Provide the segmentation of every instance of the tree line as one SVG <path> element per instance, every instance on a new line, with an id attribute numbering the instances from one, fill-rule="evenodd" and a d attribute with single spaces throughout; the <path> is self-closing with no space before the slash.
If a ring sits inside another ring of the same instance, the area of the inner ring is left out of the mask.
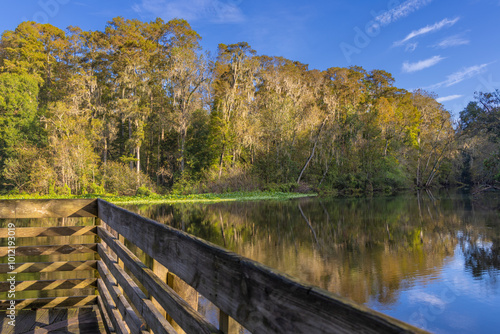
<path id="1" fill-rule="evenodd" d="M 145 22 L 117 17 L 107 23 L 104 31 L 85 31 L 72 25 L 64 31 L 49 24 L 23 22 L 13 31 L 3 31 L 0 43 L 0 186 L 2 193 L 74 194 L 103 193 L 129 194 L 172 191 L 189 192 L 228 191 L 262 189 L 286 191 L 316 189 L 326 192 L 350 194 L 379 191 L 387 192 L 414 187 L 422 188 L 454 184 L 487 184 L 493 187 L 499 180 L 499 92 L 480 94 L 461 114 L 461 121 L 454 125 L 450 115 L 430 92 L 419 90 L 411 92 L 395 87 L 392 75 L 382 70 L 368 71 L 356 65 L 348 68 L 332 67 L 322 71 L 308 68 L 306 64 L 280 57 L 260 55 L 245 42 L 230 45 L 220 44 L 214 57 L 201 49 L 199 36 L 184 19 Z"/>

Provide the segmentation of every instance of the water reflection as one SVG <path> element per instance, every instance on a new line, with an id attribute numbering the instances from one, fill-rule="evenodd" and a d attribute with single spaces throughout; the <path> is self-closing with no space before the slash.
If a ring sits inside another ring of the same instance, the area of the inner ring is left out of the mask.
<path id="1" fill-rule="evenodd" d="M 128 206 L 132 210 L 212 242 L 296 277 L 304 282 L 318 286 L 406 321 L 436 332 L 456 332 L 458 323 L 452 320 L 456 314 L 470 317 L 473 312 L 475 318 L 457 329 L 466 332 L 483 331 L 500 326 L 500 321 L 492 302 L 500 305 L 499 279 L 500 275 L 500 231 L 498 197 L 490 195 L 475 199 L 460 195 L 433 195 L 424 193 L 417 196 L 410 195 L 394 197 L 358 199 L 307 199 L 273 202 L 220 203 L 209 205 L 183 204 L 176 205 Z M 483 298 L 487 290 L 488 299 Z M 470 295 L 467 290 L 477 293 Z"/>

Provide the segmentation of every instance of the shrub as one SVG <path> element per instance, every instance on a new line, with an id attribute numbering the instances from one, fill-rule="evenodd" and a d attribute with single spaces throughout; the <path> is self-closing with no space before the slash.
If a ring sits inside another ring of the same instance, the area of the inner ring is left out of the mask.
<path id="1" fill-rule="evenodd" d="M 120 162 L 108 162 L 103 168 L 103 174 L 102 178 L 105 191 L 112 193 L 116 193 L 119 195 L 131 196 L 136 194 L 139 187 L 145 187 L 150 189 L 154 189 L 154 186 L 148 176 L 141 172 L 137 173 L 135 170 L 131 170 L 128 166 Z"/>
<path id="2" fill-rule="evenodd" d="M 99 185 L 94 182 L 95 183 L 93 183 L 89 185 L 90 191 L 91 194 L 102 195 L 104 195 L 106 192 L 105 188 L 103 186 Z"/>
<path id="3" fill-rule="evenodd" d="M 141 186 L 137 189 L 136 193 L 136 196 L 140 196 L 147 197 L 154 195 L 155 195 L 155 192 L 147 187 L 143 186 Z"/>
<path id="4" fill-rule="evenodd" d="M 66 184 L 65 183 L 63 187 L 60 187 L 56 186 L 55 188 L 55 192 L 59 195 L 71 195 L 71 191 L 70 187 Z"/>
<path id="5" fill-rule="evenodd" d="M 263 181 L 250 172 L 249 168 L 242 166 L 235 166 L 230 168 L 226 168 L 222 173 L 221 177 L 219 179 L 219 172 L 215 169 L 207 170 L 203 176 L 203 182 L 195 183 L 193 186 L 193 192 L 201 192 L 222 193 L 238 191 L 254 191 L 260 189 Z"/>

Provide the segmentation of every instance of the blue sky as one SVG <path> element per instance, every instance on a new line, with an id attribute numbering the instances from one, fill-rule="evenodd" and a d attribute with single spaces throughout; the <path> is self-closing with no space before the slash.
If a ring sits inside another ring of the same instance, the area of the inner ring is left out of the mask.
<path id="1" fill-rule="evenodd" d="M 166 20 L 176 17 L 185 18 L 202 37 L 202 46 L 214 54 L 219 43 L 228 44 L 246 40 L 260 55 L 281 56 L 308 64 L 312 68 L 323 70 L 332 67 L 361 66 L 367 70 L 382 69 L 392 73 L 396 80 L 396 86 L 410 90 L 421 88 L 435 92 L 446 108 L 455 116 L 472 99 L 474 91 L 490 91 L 500 88 L 500 0 L 391 0 L 311 1 L 213 0 L 132 0 L 112 1 L 34 0 L 12 1 L 2 1 L 3 8 L 0 14 L 0 31 L 13 30 L 22 20 L 32 20 L 65 28 L 70 25 L 76 25 L 85 30 L 102 30 L 111 18 L 120 16 L 148 21 L 161 17 Z"/>

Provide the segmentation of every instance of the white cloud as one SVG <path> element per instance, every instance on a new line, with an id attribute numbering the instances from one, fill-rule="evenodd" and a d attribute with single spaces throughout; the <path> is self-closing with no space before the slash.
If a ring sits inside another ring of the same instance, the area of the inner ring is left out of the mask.
<path id="1" fill-rule="evenodd" d="M 448 37 L 447 38 L 432 46 L 436 47 L 434 48 L 439 48 L 443 49 L 455 46 L 457 46 L 469 44 L 470 41 L 459 36 L 459 35 L 456 35 Z"/>
<path id="2" fill-rule="evenodd" d="M 394 8 L 375 17 L 375 21 L 377 21 L 380 25 L 385 26 L 389 24 L 407 16 L 416 11 L 422 7 L 433 1 L 431 0 L 407 0 L 398 6 Z"/>
<path id="3" fill-rule="evenodd" d="M 434 89 L 442 87 L 449 87 L 459 83 L 466 79 L 468 79 L 482 73 L 489 64 L 480 64 L 482 65 L 477 65 L 466 68 L 460 71 L 454 73 L 448 76 L 446 80 L 443 81 L 425 88 L 426 89 Z"/>
<path id="4" fill-rule="evenodd" d="M 412 52 L 417 48 L 418 44 L 418 42 L 414 42 L 416 43 L 408 43 L 405 48 L 405 51 L 408 52 Z"/>
<path id="5" fill-rule="evenodd" d="M 242 1 L 238 0 L 227 1 L 215 0 L 141 0 L 141 3 L 133 6 L 134 10 L 139 13 L 146 13 L 161 17 L 166 20 L 177 18 L 187 19 L 187 21 L 206 20 L 216 23 L 236 23 L 244 21 L 244 16 L 241 10 L 237 5 Z"/>
<path id="6" fill-rule="evenodd" d="M 409 298 L 410 303 L 426 303 L 432 305 L 432 306 L 441 308 L 445 307 L 446 303 L 445 301 L 434 295 L 428 293 L 422 292 L 414 292 L 410 293 Z"/>
<path id="7" fill-rule="evenodd" d="M 442 97 L 436 99 L 436 101 L 440 103 L 449 101 L 457 99 L 463 96 L 464 95 L 451 95 Z"/>
<path id="8" fill-rule="evenodd" d="M 456 18 L 452 20 L 450 20 L 446 18 L 439 22 L 435 23 L 436 24 L 426 26 L 417 30 L 412 31 L 411 33 L 406 36 L 403 40 L 394 42 L 394 45 L 397 46 L 403 45 L 406 42 L 418 36 L 426 34 L 437 31 L 445 27 L 449 27 L 455 24 L 459 19 L 459 17 Z"/>
<path id="9" fill-rule="evenodd" d="M 402 71 L 406 73 L 416 72 L 435 65 L 441 61 L 446 58 L 439 56 L 435 56 L 428 59 L 422 60 L 414 63 L 404 62 L 402 66 Z"/>

